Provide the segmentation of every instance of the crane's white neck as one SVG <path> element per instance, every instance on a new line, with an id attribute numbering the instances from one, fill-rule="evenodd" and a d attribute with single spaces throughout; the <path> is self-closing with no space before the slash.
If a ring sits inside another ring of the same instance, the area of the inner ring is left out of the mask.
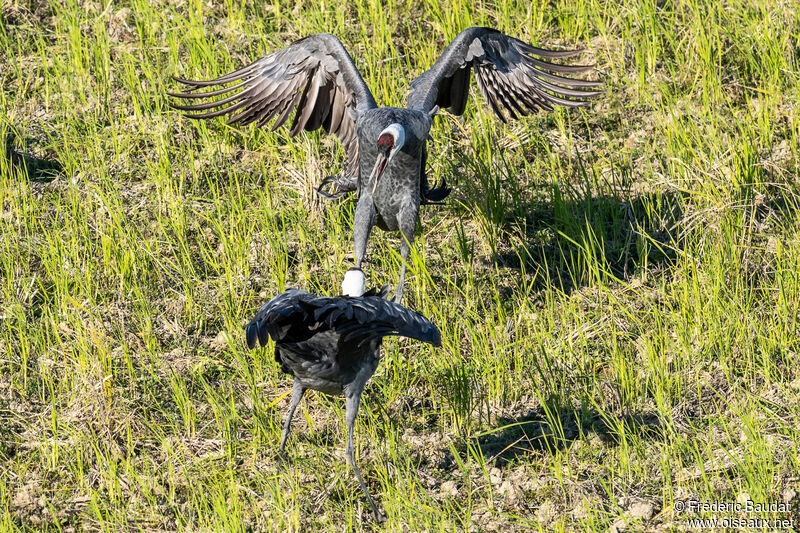
<path id="1" fill-rule="evenodd" d="M 341 285 L 343 295 L 351 297 L 362 297 L 366 290 L 366 283 L 365 276 L 362 270 L 358 269 L 350 269 L 346 273 Z"/>

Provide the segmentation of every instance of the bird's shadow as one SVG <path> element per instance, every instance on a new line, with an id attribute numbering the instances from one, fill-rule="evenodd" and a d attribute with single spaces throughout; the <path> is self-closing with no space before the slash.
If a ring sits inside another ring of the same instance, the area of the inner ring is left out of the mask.
<path id="1" fill-rule="evenodd" d="M 601 409 L 591 404 L 583 404 L 576 407 L 568 403 L 560 406 L 553 402 L 546 402 L 540 406 L 526 408 L 515 413 L 494 418 L 488 426 L 476 425 L 477 420 L 450 433 L 451 437 L 444 446 L 439 438 L 417 438 L 428 433 L 420 426 L 410 436 L 410 453 L 418 462 L 446 472 L 472 458 L 488 465 L 501 467 L 529 461 L 531 453 L 553 454 L 572 448 L 577 441 L 589 442 L 590 447 L 613 447 L 632 437 L 652 441 L 663 441 L 668 438 L 668 423 L 655 410 L 638 410 L 634 408 L 618 406 Z M 408 427 L 405 409 L 390 415 L 399 428 Z M 439 425 L 438 416 L 427 421 L 428 427 Z M 427 402 L 412 398 L 410 402 L 418 408 Z"/>
<path id="2" fill-rule="evenodd" d="M 462 447 L 475 446 L 488 463 L 499 465 L 513 463 L 519 458 L 535 451 L 553 453 L 571 447 L 574 442 L 594 435 L 607 445 L 613 446 L 619 443 L 625 435 L 633 434 L 646 439 L 662 441 L 665 437 L 664 424 L 656 413 L 630 411 L 616 415 L 610 415 L 591 408 L 575 409 L 567 407 L 554 410 L 540 406 L 510 417 L 502 417 L 497 420 L 493 428 L 482 432 L 465 441 Z"/>
<path id="3" fill-rule="evenodd" d="M 25 176 L 32 182 L 50 182 L 63 173 L 63 165 L 58 161 L 54 159 L 46 159 L 36 156 L 31 153 L 31 147 L 38 142 L 32 138 L 22 138 L 12 133 L 7 133 L 5 139 L 5 150 L 4 155 L 9 165 Z"/>
<path id="4" fill-rule="evenodd" d="M 475 240 L 480 238 L 490 249 L 488 265 L 518 270 L 534 275 L 533 288 L 557 287 L 566 293 L 593 282 L 629 278 L 643 269 L 657 268 L 673 260 L 680 252 L 680 223 L 684 216 L 685 199 L 679 192 L 657 190 L 643 191 L 636 189 L 635 171 L 628 163 L 618 163 L 607 176 L 598 176 L 591 173 L 578 155 L 572 157 L 573 174 L 540 186 L 524 185 L 514 172 L 516 167 L 501 157 L 492 165 L 478 163 L 467 153 L 456 153 L 446 174 L 461 177 L 451 197 L 450 212 L 463 219 L 461 225 L 456 227 L 456 249 L 465 263 L 475 262 Z M 470 218 L 477 230 L 468 235 L 463 220 Z"/>
<path id="5" fill-rule="evenodd" d="M 575 199 L 560 198 L 556 190 L 554 202 L 534 202 L 523 218 L 511 219 L 510 224 L 518 245 L 495 254 L 494 260 L 500 266 L 530 272 L 538 272 L 534 286 L 555 287 L 565 292 L 599 281 L 627 280 L 643 269 L 658 268 L 673 261 L 681 250 L 677 231 L 678 223 L 682 216 L 681 201 L 676 194 L 650 193 L 627 199 L 606 195 Z"/>
<path id="6" fill-rule="evenodd" d="M 483 241 L 491 252 L 485 266 L 513 269 L 527 275 L 526 284 L 536 290 L 555 288 L 567 293 L 588 285 L 626 281 L 639 274 L 668 268 L 683 254 L 689 229 L 705 222 L 700 220 L 690 192 L 652 183 L 640 174 L 644 171 L 623 157 L 610 163 L 602 173 L 586 159 L 593 156 L 574 153 L 561 155 L 567 160 L 557 177 L 536 185 L 518 175 L 526 166 L 519 161 L 508 161 L 513 157 L 537 158 L 538 154 L 499 155 L 489 161 L 481 158 L 479 150 L 455 148 L 444 172 L 454 189 L 448 202 L 450 212 L 463 220 L 456 226 L 455 247 L 465 263 L 475 264 L 475 241 Z M 792 188 L 742 183 L 734 195 L 737 209 L 757 228 L 768 225 L 770 218 L 779 221 L 790 217 L 788 208 L 798 203 Z M 772 174 L 770 168 L 758 168 L 764 184 L 779 184 L 788 178 Z M 472 233 L 465 229 L 470 218 Z"/>

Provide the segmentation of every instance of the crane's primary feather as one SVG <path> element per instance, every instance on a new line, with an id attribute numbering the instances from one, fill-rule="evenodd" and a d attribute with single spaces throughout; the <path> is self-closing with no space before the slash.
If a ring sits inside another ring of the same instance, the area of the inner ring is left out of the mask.
<path id="1" fill-rule="evenodd" d="M 602 93 L 591 89 L 600 86 L 600 82 L 577 79 L 556 74 L 574 74 L 584 72 L 594 67 L 587 65 L 561 65 L 535 58 L 564 58 L 577 55 L 581 51 L 554 51 L 535 47 L 491 28 L 473 27 L 461 32 L 450 44 L 431 68 L 411 82 L 407 99 L 408 108 L 427 112 L 438 106 L 449 109 L 453 114 L 460 115 L 464 112 L 469 91 L 470 72 L 474 71 L 478 87 L 493 111 L 503 122 L 507 121 L 504 110 L 514 118 L 542 109 L 549 110 L 555 105 L 574 107 L 587 105 L 590 99 Z"/>
<path id="2" fill-rule="evenodd" d="M 331 34 L 316 34 L 300 40 L 285 48 L 268 55 L 236 71 L 213 80 L 201 81 L 174 78 L 189 88 L 186 92 L 169 94 L 176 98 L 201 101 L 196 104 L 171 106 L 176 109 L 200 113 L 189 114 L 189 118 L 206 119 L 224 115 L 230 116 L 226 123 L 255 124 L 262 126 L 275 119 L 271 129 L 276 129 L 287 121 L 292 111 L 296 109 L 289 133 L 293 137 L 303 130 L 312 131 L 321 127 L 328 133 L 336 135 L 346 151 L 345 173 L 339 178 L 348 183 L 357 177 L 359 165 L 359 147 L 355 129 L 355 118 L 359 112 L 377 107 L 374 98 L 351 58 L 339 40 Z M 206 92 L 194 92 L 202 87 L 222 87 Z M 214 97 L 230 95 L 220 100 Z"/>

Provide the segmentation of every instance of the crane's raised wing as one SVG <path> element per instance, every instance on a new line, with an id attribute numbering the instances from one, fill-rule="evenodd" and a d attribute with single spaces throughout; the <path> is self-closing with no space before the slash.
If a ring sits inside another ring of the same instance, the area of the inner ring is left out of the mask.
<path id="1" fill-rule="evenodd" d="M 602 93 L 590 89 L 599 86 L 600 82 L 576 79 L 556 74 L 573 74 L 591 70 L 593 66 L 577 65 L 561 65 L 535 58 L 564 58 L 578 55 L 580 51 L 555 51 L 538 48 L 490 28 L 472 27 L 461 32 L 448 46 L 433 67 L 412 81 L 407 99 L 408 108 L 429 112 L 437 106 L 449 109 L 453 114 L 462 115 L 465 109 L 469 91 L 470 69 L 474 70 L 479 89 L 495 113 L 503 122 L 507 121 L 502 109 L 508 110 L 512 118 L 533 113 L 540 109 L 551 110 L 554 105 L 575 107 L 587 105 L 589 99 Z"/>
<path id="2" fill-rule="evenodd" d="M 343 296 L 335 297 L 322 297 L 298 290 L 289 290 L 275 297 L 261 308 L 246 328 L 247 347 L 253 348 L 258 341 L 264 347 L 270 336 L 276 342 L 292 343 L 305 341 L 317 332 L 333 330 L 341 334 L 344 340 L 360 344 L 387 336 L 396 335 L 408 337 L 439 346 L 441 342 L 440 332 L 430 321 L 421 315 L 398 304 L 386 300 L 387 290 L 378 291 L 373 289 L 362 297 L 352 298 Z"/>
<path id="3" fill-rule="evenodd" d="M 336 135 L 346 151 L 346 163 L 343 178 L 357 179 L 359 164 L 359 152 L 358 139 L 355 133 L 355 116 L 360 112 L 376 107 L 375 100 L 342 43 L 331 34 L 317 34 L 302 39 L 283 49 L 268 55 L 234 72 L 213 80 L 199 81 L 174 78 L 190 88 L 184 93 L 171 93 L 170 96 L 183 99 L 206 100 L 201 103 L 190 105 L 172 105 L 177 109 L 196 113 L 187 116 L 197 119 L 206 119 L 229 114 L 227 124 L 239 123 L 243 125 L 254 123 L 262 127 L 275 117 L 272 130 L 277 129 L 287 121 L 292 111 L 296 108 L 289 136 L 295 137 L 302 129 L 312 131 L 322 127 L 326 132 Z M 215 88 L 207 92 L 193 92 L 204 87 Z"/>

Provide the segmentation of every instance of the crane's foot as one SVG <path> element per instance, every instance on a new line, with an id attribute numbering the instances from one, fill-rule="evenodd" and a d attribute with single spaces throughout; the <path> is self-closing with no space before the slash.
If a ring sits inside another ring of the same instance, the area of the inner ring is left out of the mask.
<path id="1" fill-rule="evenodd" d="M 350 462 L 363 493 L 365 494 L 375 517 L 376 521 L 380 522 L 386 519 L 385 517 L 378 507 L 370 493 L 366 485 L 359 469 L 355 463 L 354 457 Z M 348 459 L 352 458 L 348 453 Z"/>
<path id="2" fill-rule="evenodd" d="M 387 520 L 387 516 L 378 508 L 371 495 L 365 489 L 365 493 L 372 509 L 373 515 L 375 521 L 380 523 Z"/>
<path id="3" fill-rule="evenodd" d="M 322 180 L 316 191 L 318 195 L 328 200 L 336 200 L 348 193 L 356 190 L 355 180 L 342 177 L 329 177 Z M 329 188 L 330 192 L 326 191 L 325 188 Z"/>
<path id="4" fill-rule="evenodd" d="M 339 476 L 336 474 L 333 480 L 315 500 L 316 506 L 314 513 L 319 514 L 322 510 L 325 501 L 330 499 L 332 493 L 336 485 L 340 480 Z M 368 500 L 374 518 L 376 522 L 381 523 L 387 520 L 388 517 L 381 511 L 364 485 L 361 486 Z"/>

